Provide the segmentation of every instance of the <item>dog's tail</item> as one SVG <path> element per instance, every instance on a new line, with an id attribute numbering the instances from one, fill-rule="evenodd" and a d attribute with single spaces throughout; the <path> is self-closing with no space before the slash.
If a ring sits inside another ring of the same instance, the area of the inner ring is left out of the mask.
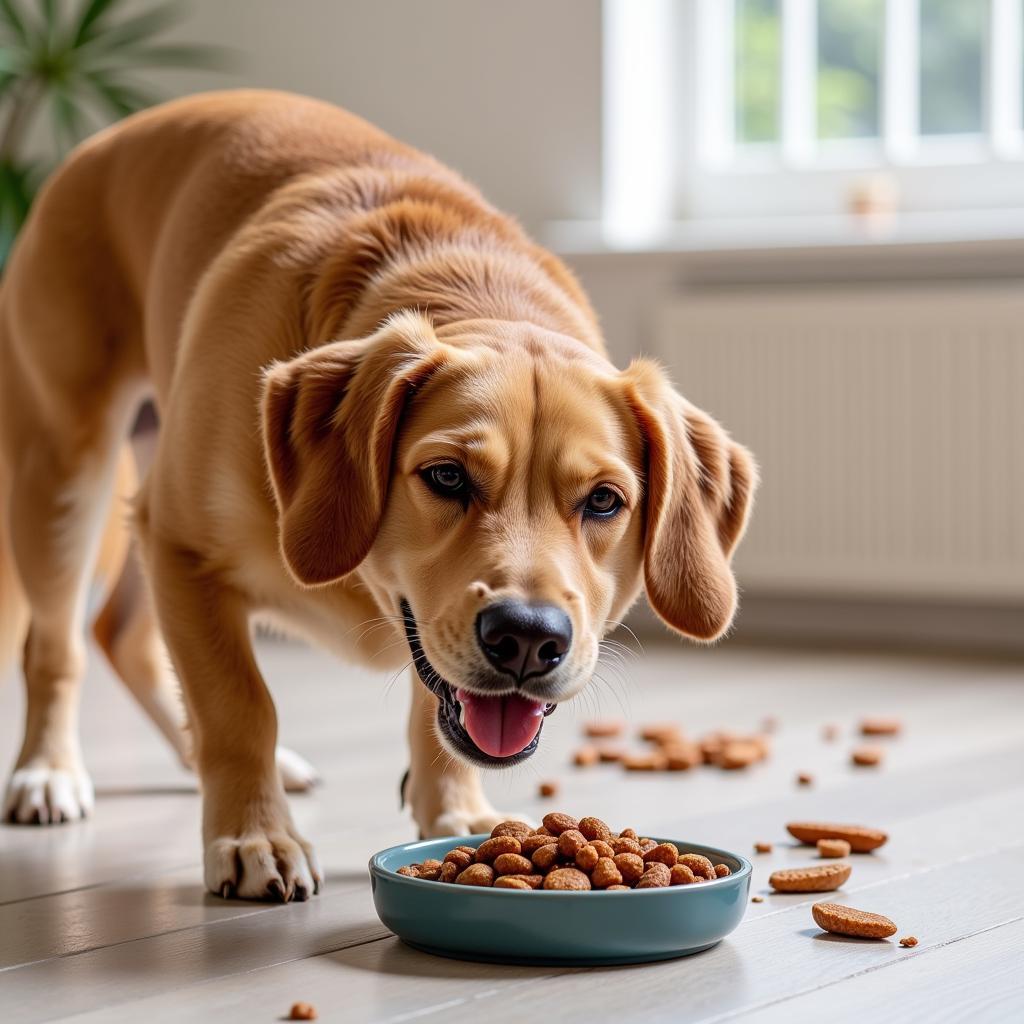
<path id="1" fill-rule="evenodd" d="M 24 641 L 29 619 L 28 605 L 15 569 L 9 540 L 7 519 L 5 511 L 9 506 L 9 482 L 6 469 L 0 457 L 0 680 L 2 680 Z"/>

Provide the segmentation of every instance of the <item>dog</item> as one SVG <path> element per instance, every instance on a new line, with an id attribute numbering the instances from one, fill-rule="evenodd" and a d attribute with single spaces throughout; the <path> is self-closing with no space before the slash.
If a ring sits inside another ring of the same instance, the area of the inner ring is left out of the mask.
<path id="1" fill-rule="evenodd" d="M 0 291 L 0 594 L 6 652 L 23 642 L 27 705 L 24 741 L 5 795 L 5 816 L 13 822 L 57 822 L 84 816 L 93 801 L 75 730 L 89 594 L 97 580 L 108 595 L 92 630 L 113 666 L 201 780 L 205 884 L 214 893 L 251 899 L 305 900 L 322 881 L 313 850 L 292 823 L 283 788 L 308 785 L 313 769 L 277 748 L 275 709 L 252 652 L 251 621 L 262 616 L 341 654 L 388 666 L 414 662 L 406 799 L 422 836 L 488 831 L 500 818 L 483 795 L 479 769 L 514 765 L 534 753 L 547 715 L 588 685 L 602 640 L 642 591 L 669 628 L 702 642 L 725 632 L 737 606 L 730 558 L 745 528 L 757 479 L 754 461 L 714 421 L 675 392 L 658 365 L 641 359 L 619 372 L 607 359 L 595 315 L 573 275 L 454 172 L 335 106 L 283 93 L 244 90 L 193 96 L 137 114 L 81 144 L 44 186 L 16 245 Z M 133 460 L 125 441 L 144 400 L 154 403 L 160 428 L 152 460 Z M 183 739 L 164 644 L 185 699 L 192 744 Z M 132 493 L 132 551 L 111 497 Z"/>

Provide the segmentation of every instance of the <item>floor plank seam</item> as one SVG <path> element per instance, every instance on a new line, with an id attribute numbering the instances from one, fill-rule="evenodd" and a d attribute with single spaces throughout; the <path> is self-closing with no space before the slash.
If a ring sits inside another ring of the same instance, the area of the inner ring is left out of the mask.
<path id="1" fill-rule="evenodd" d="M 762 1011 L 772 1006 L 776 1006 L 813 993 L 826 990 L 836 985 L 905 963 L 915 958 L 925 956 L 933 952 L 950 946 L 1024 921 L 1024 914 L 1001 922 L 939 942 L 921 947 L 897 956 L 886 963 L 875 964 L 835 980 L 789 993 L 778 998 L 755 1004 L 714 1016 L 703 1018 L 694 1024 L 717 1024 L 721 1022 L 739 1019 L 746 1015 Z"/>
<path id="2" fill-rule="evenodd" d="M 193 868 L 198 872 L 202 868 L 197 861 L 188 863 L 161 867 L 150 871 L 129 875 L 122 876 L 115 880 L 107 880 L 61 890 L 57 890 L 9 900 L 0 900 L 0 908 L 21 904 L 34 901 L 121 886 L 128 882 L 142 881 Z"/>

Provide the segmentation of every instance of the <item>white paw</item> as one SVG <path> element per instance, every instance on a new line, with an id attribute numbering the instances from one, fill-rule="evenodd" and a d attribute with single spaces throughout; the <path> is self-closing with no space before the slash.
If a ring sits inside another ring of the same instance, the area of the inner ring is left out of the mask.
<path id="1" fill-rule="evenodd" d="M 69 770 L 54 768 L 47 764 L 30 764 L 15 770 L 8 784 L 3 805 L 3 820 L 20 824 L 56 824 L 85 818 L 93 811 L 94 795 L 92 781 L 83 768 Z"/>
<path id="2" fill-rule="evenodd" d="M 205 883 L 210 891 L 226 898 L 302 902 L 320 890 L 322 876 L 312 846 L 287 823 L 278 828 L 254 830 L 238 836 L 219 836 L 206 844 L 204 860 Z"/>
<path id="3" fill-rule="evenodd" d="M 294 751 L 284 747 L 278 746 L 275 753 L 277 766 L 284 789 L 288 792 L 303 792 L 309 790 L 321 782 L 321 778 L 315 767 Z"/>
<path id="4" fill-rule="evenodd" d="M 533 824 L 530 816 L 516 813 L 502 813 L 487 807 L 473 812 L 465 811 L 455 811 L 443 812 L 426 826 L 421 828 L 421 837 L 425 839 L 439 837 L 489 833 L 499 823 L 512 820 Z"/>

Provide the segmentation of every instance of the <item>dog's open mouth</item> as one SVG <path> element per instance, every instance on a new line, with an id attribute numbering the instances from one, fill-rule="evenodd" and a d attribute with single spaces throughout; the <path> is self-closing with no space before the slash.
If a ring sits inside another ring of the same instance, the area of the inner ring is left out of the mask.
<path id="1" fill-rule="evenodd" d="M 407 600 L 401 599 L 401 607 L 407 639 L 419 678 L 438 698 L 437 724 L 449 743 L 468 759 L 484 765 L 497 766 L 511 766 L 531 756 L 538 747 L 544 718 L 555 710 L 555 704 L 541 702 L 513 693 L 490 695 L 475 693 L 449 683 L 440 676 L 428 660 L 420 642 L 415 619 Z"/>

